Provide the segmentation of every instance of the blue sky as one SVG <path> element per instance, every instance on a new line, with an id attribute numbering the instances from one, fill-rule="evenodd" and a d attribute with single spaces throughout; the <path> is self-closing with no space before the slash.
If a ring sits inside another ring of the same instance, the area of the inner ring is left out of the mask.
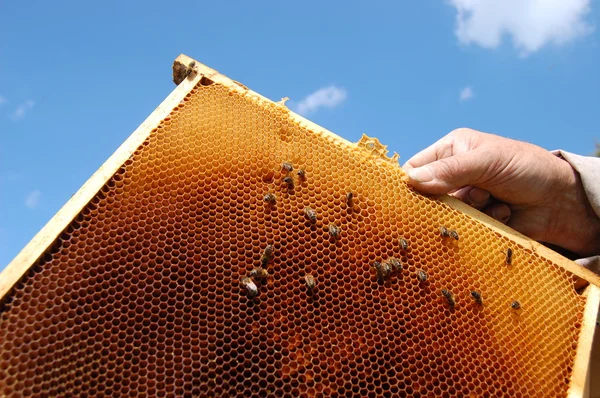
<path id="1" fill-rule="evenodd" d="M 267 2 L 126 2 L 0 1 L 0 270 L 5 266 L 149 114 L 175 88 L 171 80 L 171 62 L 183 52 L 272 99 L 290 97 L 289 106 L 352 142 L 358 140 L 362 133 L 377 137 L 404 160 L 455 128 L 464 126 L 532 142 L 549 149 L 558 148 L 589 155 L 600 136 L 600 52 L 598 46 L 599 4 L 588 0 L 504 0 L 426 0 L 417 2 Z"/>

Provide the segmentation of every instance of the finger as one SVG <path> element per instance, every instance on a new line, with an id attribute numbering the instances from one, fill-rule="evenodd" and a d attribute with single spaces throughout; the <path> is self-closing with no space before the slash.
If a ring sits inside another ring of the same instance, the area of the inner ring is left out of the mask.
<path id="1" fill-rule="evenodd" d="M 511 210 L 509 206 L 505 204 L 501 203 L 497 203 L 487 207 L 482 211 L 485 213 L 495 219 L 505 224 L 510 220 L 511 214 Z"/>
<path id="2" fill-rule="evenodd" d="M 432 194 L 444 194 L 469 185 L 476 185 L 489 170 L 493 157 L 481 150 L 475 150 L 456 154 L 452 156 L 440 159 L 425 165 L 407 170 L 407 174 L 410 179 L 410 183 L 417 189 L 424 192 Z"/>
<path id="3" fill-rule="evenodd" d="M 401 167 L 406 171 L 413 168 L 420 167 L 427 164 L 446 157 L 452 156 L 452 141 L 446 136 L 436 142 L 412 157 Z"/>
<path id="4" fill-rule="evenodd" d="M 458 190 L 451 195 L 475 208 L 481 209 L 488 205 L 490 201 L 490 194 L 488 191 L 472 186 L 468 186 Z"/>
<path id="5" fill-rule="evenodd" d="M 589 269 L 593 272 L 600 275 L 600 257 L 596 256 L 592 256 L 594 257 L 591 257 L 575 260 L 575 262 L 584 267 Z"/>

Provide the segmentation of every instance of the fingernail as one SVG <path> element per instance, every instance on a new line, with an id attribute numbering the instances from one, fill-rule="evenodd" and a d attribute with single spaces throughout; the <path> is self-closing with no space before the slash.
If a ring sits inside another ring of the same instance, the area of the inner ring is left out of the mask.
<path id="1" fill-rule="evenodd" d="M 489 192 L 479 189 L 474 188 L 469 191 L 469 199 L 470 197 L 471 204 L 476 206 L 485 204 L 488 200 L 490 196 Z"/>
<path id="2" fill-rule="evenodd" d="M 510 217 L 511 213 L 509 207 L 505 205 L 497 205 L 499 206 L 494 206 L 492 210 L 492 217 L 504 223 L 506 223 Z"/>
<path id="3" fill-rule="evenodd" d="M 432 181 L 434 178 L 432 171 L 427 167 L 425 166 L 408 170 L 407 175 L 413 180 L 420 183 L 426 183 Z"/>

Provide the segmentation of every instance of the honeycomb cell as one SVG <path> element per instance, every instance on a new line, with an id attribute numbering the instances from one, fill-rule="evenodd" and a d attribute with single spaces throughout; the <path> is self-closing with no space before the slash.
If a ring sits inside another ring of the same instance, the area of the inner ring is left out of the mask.
<path id="1" fill-rule="evenodd" d="M 407 186 L 397 165 L 372 156 L 375 147 L 349 146 L 333 136 L 312 130 L 291 118 L 285 108 L 204 77 L 123 165 L 4 299 L 0 315 L 0 396 L 135 396 L 519 396 L 565 396 L 568 387 L 585 301 L 572 288 L 572 274 L 437 200 L 417 194 Z M 247 295 L 239 282 L 259 265 L 269 271 L 265 280 L 255 280 L 257 294 Z M 379 283 L 371 264 L 394 257 L 403 263 Z M 444 288 L 453 293 L 454 305 L 440 293 Z M 473 290 L 482 295 L 481 304 L 472 298 Z M 306 282 L 307 275 L 314 276 L 314 286 Z M 418 271 L 425 271 L 427 278 L 417 279 Z M 274 252 L 263 255 L 268 244 Z M 519 311 L 510 307 L 518 299 Z M 534 293 L 553 290 L 552 295 Z"/>

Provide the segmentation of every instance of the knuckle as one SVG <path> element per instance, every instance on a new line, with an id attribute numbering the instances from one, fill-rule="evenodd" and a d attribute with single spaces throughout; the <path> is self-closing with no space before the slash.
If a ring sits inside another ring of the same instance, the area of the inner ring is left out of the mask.
<path id="1" fill-rule="evenodd" d="M 460 172 L 460 167 L 459 163 L 455 157 L 445 158 L 440 160 L 438 169 L 436 172 L 436 178 L 444 180 L 451 180 L 455 178 Z"/>
<path id="2" fill-rule="evenodd" d="M 476 131 L 472 129 L 464 127 L 463 127 L 452 130 L 448 135 L 456 138 L 458 137 L 462 137 L 476 133 Z"/>

